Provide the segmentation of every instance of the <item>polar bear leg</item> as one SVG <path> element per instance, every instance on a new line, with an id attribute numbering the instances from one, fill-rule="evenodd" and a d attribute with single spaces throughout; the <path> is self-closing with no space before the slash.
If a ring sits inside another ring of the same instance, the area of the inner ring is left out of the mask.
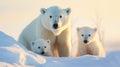
<path id="1" fill-rule="evenodd" d="M 92 53 L 92 55 L 99 56 L 99 51 L 100 53 L 99 46 L 96 45 L 96 43 L 91 43 L 93 44 L 90 44 L 89 48 Z"/>
<path id="2" fill-rule="evenodd" d="M 25 39 L 21 36 L 19 39 L 19 42 L 23 45 L 28 49 L 30 50 L 31 49 L 30 45 L 26 45 L 28 44 Z"/>
<path id="3" fill-rule="evenodd" d="M 58 52 L 60 57 L 68 57 L 70 55 L 71 51 L 71 38 L 70 29 L 68 28 L 62 32 L 57 38 L 58 48 Z"/>

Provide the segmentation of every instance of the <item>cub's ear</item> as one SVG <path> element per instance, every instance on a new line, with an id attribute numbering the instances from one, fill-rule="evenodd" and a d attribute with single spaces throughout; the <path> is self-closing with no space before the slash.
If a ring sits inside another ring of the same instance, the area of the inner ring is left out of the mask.
<path id="1" fill-rule="evenodd" d="M 36 43 L 33 41 L 32 40 L 31 45 L 34 45 Z"/>
<path id="2" fill-rule="evenodd" d="M 45 8 L 41 8 L 40 10 L 41 14 L 45 14 L 46 13 L 46 9 Z"/>
<path id="3" fill-rule="evenodd" d="M 77 33 L 80 29 L 79 26 L 78 28 L 77 26 Z"/>
<path id="4" fill-rule="evenodd" d="M 48 38 L 47 43 L 49 43 L 50 45 L 51 42 Z"/>
<path id="5" fill-rule="evenodd" d="M 64 9 L 68 16 L 71 12 L 71 8 L 68 8 Z"/>
<path id="6" fill-rule="evenodd" d="M 97 30 L 97 28 L 94 28 L 95 33 Z"/>

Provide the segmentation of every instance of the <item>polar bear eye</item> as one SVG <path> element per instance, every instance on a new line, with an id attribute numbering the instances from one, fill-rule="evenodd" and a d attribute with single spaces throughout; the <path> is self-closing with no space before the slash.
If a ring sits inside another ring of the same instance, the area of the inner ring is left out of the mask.
<path id="1" fill-rule="evenodd" d="M 81 36 L 84 36 L 84 34 L 81 34 Z"/>
<path id="2" fill-rule="evenodd" d="M 60 17 L 61 18 L 62 18 L 61 14 Z"/>
<path id="3" fill-rule="evenodd" d="M 89 34 L 88 36 L 90 37 L 92 35 Z"/>
<path id="4" fill-rule="evenodd" d="M 46 48 L 46 46 L 43 47 Z"/>
<path id="5" fill-rule="evenodd" d="M 52 18 L 52 16 L 49 17 Z"/>
<path id="6" fill-rule="evenodd" d="M 37 48 L 40 49 L 40 47 Z"/>

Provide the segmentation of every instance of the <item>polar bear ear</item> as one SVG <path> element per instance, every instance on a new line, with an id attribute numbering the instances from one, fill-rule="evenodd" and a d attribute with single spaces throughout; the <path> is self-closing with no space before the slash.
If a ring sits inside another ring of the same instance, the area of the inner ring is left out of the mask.
<path id="1" fill-rule="evenodd" d="M 51 42 L 48 38 L 47 43 L 49 43 L 50 45 Z"/>
<path id="2" fill-rule="evenodd" d="M 97 28 L 94 28 L 95 33 L 97 30 Z"/>
<path id="3" fill-rule="evenodd" d="M 71 8 L 68 8 L 64 9 L 68 16 L 71 12 Z"/>
<path id="4" fill-rule="evenodd" d="M 36 43 L 33 41 L 32 40 L 31 45 L 34 45 Z"/>
<path id="5" fill-rule="evenodd" d="M 81 28 L 77 27 L 77 31 L 81 30 L 79 29 Z"/>
<path id="6" fill-rule="evenodd" d="M 41 8 L 41 11 L 40 9 L 41 14 L 45 14 L 46 13 L 46 9 L 45 8 Z"/>

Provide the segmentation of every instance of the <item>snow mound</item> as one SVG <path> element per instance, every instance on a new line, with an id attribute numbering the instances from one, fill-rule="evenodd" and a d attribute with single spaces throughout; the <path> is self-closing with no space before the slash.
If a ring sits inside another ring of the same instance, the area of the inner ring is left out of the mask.
<path id="1" fill-rule="evenodd" d="M 48 62 L 49 60 L 49 63 L 47 63 L 43 66 L 46 67 L 119 67 L 120 65 L 120 51 L 114 51 L 116 52 L 112 52 L 108 53 L 106 57 L 105 58 L 101 57 L 92 56 L 88 55 L 75 58 L 46 58 Z"/>
<path id="2" fill-rule="evenodd" d="M 47 57 L 41 56 L 30 51 L 29 51 L 23 46 L 11 37 L 7 35 L 2 32 L 0 32 L 0 67 L 30 67 L 28 66 L 32 67 L 30 66 L 41 67 L 119 67 L 120 63 L 120 51 L 116 51 L 108 53 L 107 52 L 107 56 L 105 58 L 101 57 L 91 56 L 88 55 L 75 58 L 67 57 L 63 57 L 59 58 L 55 57 Z"/>
<path id="3" fill-rule="evenodd" d="M 24 46 L 23 46 L 19 43 L 9 36 L 5 35 L 4 33 L 0 32 L 0 62 L 3 62 L 10 63 L 6 65 L 12 64 L 14 66 L 15 65 L 15 67 L 16 67 L 16 65 L 19 66 L 19 65 L 22 66 L 26 65 L 35 66 L 37 65 L 42 66 L 40 65 L 46 62 L 46 61 L 43 57 L 34 53 L 29 51 L 26 49 L 25 48 Z M 0 66 L 2 64 L 4 67 L 5 63 L 1 63 L 0 63 Z"/>

